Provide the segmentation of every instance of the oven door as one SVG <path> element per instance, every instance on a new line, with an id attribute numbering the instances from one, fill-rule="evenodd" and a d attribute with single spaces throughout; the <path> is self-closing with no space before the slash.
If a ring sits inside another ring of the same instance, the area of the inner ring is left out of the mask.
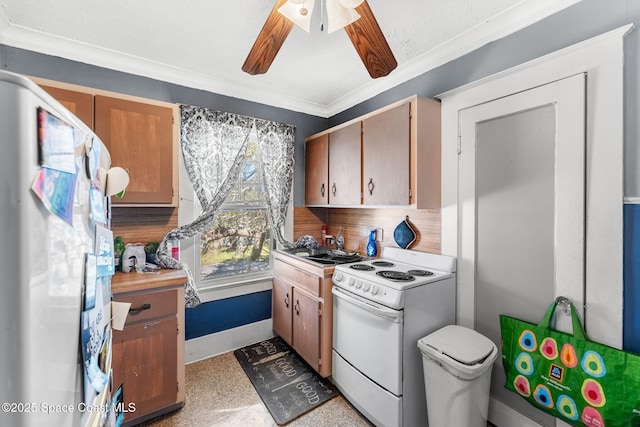
<path id="1" fill-rule="evenodd" d="M 353 294 L 335 286 L 332 288 L 333 298 L 333 348 L 338 354 L 356 369 L 383 388 L 397 396 L 402 395 L 402 351 L 403 311 L 396 310 L 386 307 Z"/>

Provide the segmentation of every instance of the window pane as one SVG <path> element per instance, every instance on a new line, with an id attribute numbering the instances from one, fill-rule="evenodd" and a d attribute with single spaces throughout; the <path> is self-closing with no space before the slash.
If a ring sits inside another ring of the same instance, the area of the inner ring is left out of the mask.
<path id="1" fill-rule="evenodd" d="M 261 164 L 254 162 L 244 164 L 238 181 L 227 198 L 224 204 L 239 204 L 256 206 L 259 205 L 265 206 L 266 202 L 262 180 Z"/>
<path id="2" fill-rule="evenodd" d="M 216 220 L 209 229 L 201 234 L 200 260 L 201 264 L 201 280 L 207 280 L 260 272 L 270 269 L 269 263 L 271 238 L 267 210 L 262 208 L 250 210 L 223 210 L 219 212 Z"/>

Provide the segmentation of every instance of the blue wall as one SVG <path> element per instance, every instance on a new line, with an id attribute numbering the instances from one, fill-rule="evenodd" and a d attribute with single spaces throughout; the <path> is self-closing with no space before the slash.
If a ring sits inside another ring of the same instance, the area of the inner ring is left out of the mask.
<path id="1" fill-rule="evenodd" d="M 264 320 L 271 319 L 271 300 L 272 294 L 270 290 L 204 303 L 194 308 L 185 310 L 185 338 L 188 340 Z"/>
<path id="2" fill-rule="evenodd" d="M 624 253 L 624 327 L 624 349 L 638 353 L 640 353 L 640 205 L 634 204 L 628 204 L 624 206 L 624 228 L 625 232 Z"/>

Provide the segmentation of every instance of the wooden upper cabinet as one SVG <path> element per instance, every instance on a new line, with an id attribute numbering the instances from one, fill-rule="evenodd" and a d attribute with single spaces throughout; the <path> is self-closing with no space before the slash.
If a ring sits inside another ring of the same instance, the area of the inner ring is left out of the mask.
<path id="1" fill-rule="evenodd" d="M 361 201 L 361 122 L 357 122 L 333 131 L 329 135 L 329 179 L 330 183 L 329 202 L 332 205 L 359 205 Z"/>
<path id="2" fill-rule="evenodd" d="M 95 132 L 101 139 L 110 152 L 113 166 L 119 166 L 128 170 L 130 181 L 123 198 L 112 198 L 113 204 L 145 204 L 170 205 L 174 203 L 174 143 L 173 108 L 100 95 L 96 95 L 94 99 L 95 121 Z"/>
<path id="3" fill-rule="evenodd" d="M 307 143 L 329 136 L 329 197 L 328 202 L 310 201 L 308 195 L 314 178 L 309 179 L 309 163 L 307 163 L 307 196 L 305 200 L 307 205 L 322 204 L 329 206 L 408 206 L 419 209 L 441 209 L 441 107 L 440 102 L 415 95 L 307 138 Z M 312 160 L 319 163 L 322 156 L 318 151 Z"/>
<path id="4" fill-rule="evenodd" d="M 328 204 L 329 196 L 329 160 L 328 156 L 329 152 L 329 137 L 327 133 L 316 138 L 306 141 L 305 162 L 305 205 L 324 205 Z"/>
<path id="5" fill-rule="evenodd" d="M 91 129 L 93 129 L 93 96 L 90 94 L 56 87 L 41 85 L 42 88 L 76 116 Z"/>
<path id="6" fill-rule="evenodd" d="M 363 204 L 374 205 L 409 205 L 410 193 L 410 104 L 407 103 L 374 115 L 363 120 L 363 143 L 362 148 L 363 178 Z"/>

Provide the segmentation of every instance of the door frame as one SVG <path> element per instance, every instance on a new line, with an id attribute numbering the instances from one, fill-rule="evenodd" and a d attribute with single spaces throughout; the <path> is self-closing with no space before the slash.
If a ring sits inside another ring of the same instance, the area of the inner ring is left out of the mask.
<path id="1" fill-rule="evenodd" d="M 634 27 L 630 24 L 437 96 L 442 102 L 442 254 L 457 256 L 459 266 L 469 261 L 460 257 L 460 231 L 464 225 L 459 223 L 458 195 L 459 163 L 458 159 L 459 111 L 477 105 L 581 73 L 587 74 L 586 145 L 586 237 L 585 280 L 586 284 L 585 327 L 591 339 L 618 348 L 622 347 L 623 329 L 623 223 L 624 177 L 623 172 L 624 38 Z M 475 291 L 473 283 L 458 280 L 456 323 L 473 328 L 475 321 Z M 492 399 L 489 419 L 514 420 L 511 409 Z M 538 425 L 526 418 L 518 419 L 519 425 Z"/>

